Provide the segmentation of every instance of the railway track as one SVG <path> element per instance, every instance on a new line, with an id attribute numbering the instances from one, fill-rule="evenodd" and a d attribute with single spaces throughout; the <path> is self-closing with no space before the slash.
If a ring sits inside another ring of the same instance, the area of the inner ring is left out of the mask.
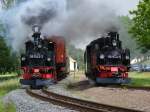
<path id="1" fill-rule="evenodd" d="M 82 112 L 142 112 L 142 111 L 130 109 L 119 107 L 107 105 L 93 102 L 79 99 L 66 96 L 57 94 L 46 90 L 45 89 L 37 91 L 36 89 L 36 91 L 29 89 L 27 89 L 26 92 L 33 97 L 37 98 L 44 101 L 47 101 L 56 105 L 58 105 L 70 108 L 71 109 L 76 110 Z"/>

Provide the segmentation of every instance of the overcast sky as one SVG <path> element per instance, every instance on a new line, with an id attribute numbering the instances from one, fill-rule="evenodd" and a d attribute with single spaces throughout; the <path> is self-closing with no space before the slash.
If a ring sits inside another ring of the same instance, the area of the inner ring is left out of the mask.
<path id="1" fill-rule="evenodd" d="M 121 15 L 125 15 L 129 14 L 129 10 L 135 9 L 137 4 L 138 4 L 139 0 L 91 0 L 94 2 L 98 1 L 99 3 L 99 1 L 105 4 L 106 5 L 110 6 L 108 7 L 113 7 L 115 11 L 116 9 L 117 13 L 117 14 Z M 0 6 L 1 8 L 1 4 L 0 2 Z"/>
<path id="2" fill-rule="evenodd" d="M 101 0 L 102 3 L 106 4 L 110 7 L 114 8 L 115 11 L 116 9 L 117 14 L 121 15 L 125 15 L 129 14 L 129 10 L 135 9 L 139 1 L 140 0 Z M 100 1 L 98 0 L 92 0 L 96 2 L 96 1 Z"/>

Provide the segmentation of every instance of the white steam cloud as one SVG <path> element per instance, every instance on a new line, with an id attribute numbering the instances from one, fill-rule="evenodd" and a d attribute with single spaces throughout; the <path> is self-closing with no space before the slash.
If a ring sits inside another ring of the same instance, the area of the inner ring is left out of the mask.
<path id="1" fill-rule="evenodd" d="M 10 9 L 6 10 L 2 10 L 0 14 L 0 17 L 4 26 L 6 30 L 6 33 L 7 39 L 11 45 L 13 49 L 13 50 L 18 51 L 24 47 L 24 43 L 28 38 L 29 34 L 31 34 L 32 30 L 32 25 L 33 25 L 37 24 L 42 26 L 42 27 L 49 21 L 53 18 L 54 18 L 61 13 L 65 9 L 66 5 L 64 0 L 27 0 L 28 1 L 19 4 L 15 6 Z"/>
<path id="2" fill-rule="evenodd" d="M 24 47 L 23 44 L 27 39 L 27 38 L 32 31 L 31 30 L 32 25 L 37 24 L 42 26 L 42 33 L 49 36 L 54 35 L 60 35 L 65 37 L 68 43 L 69 42 L 70 42 L 78 47 L 80 46 L 78 45 L 85 45 L 92 40 L 98 37 L 98 35 L 107 31 L 119 29 L 119 25 L 117 17 L 115 12 L 116 12 L 113 7 L 108 6 L 99 0 L 27 0 L 27 1 L 17 5 L 14 7 L 10 9 L 1 11 L 0 16 L 3 23 L 7 29 L 7 37 L 10 41 L 9 42 L 14 50 L 17 51 Z"/>

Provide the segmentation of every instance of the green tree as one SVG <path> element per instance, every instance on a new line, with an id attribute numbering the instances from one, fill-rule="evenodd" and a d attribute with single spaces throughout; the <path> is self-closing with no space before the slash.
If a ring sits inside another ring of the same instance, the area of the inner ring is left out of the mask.
<path id="1" fill-rule="evenodd" d="M 119 29 L 120 38 L 122 42 L 123 47 L 125 48 L 129 48 L 131 52 L 131 57 L 134 57 L 140 54 L 141 49 L 139 49 L 137 44 L 134 38 L 132 38 L 132 35 L 128 32 L 131 26 L 130 25 L 132 24 L 132 20 L 127 16 L 121 16 L 119 17 L 120 23 L 120 31 Z"/>
<path id="2" fill-rule="evenodd" d="M 7 9 L 11 7 L 16 4 L 17 0 L 1 0 L 2 6 L 3 8 Z"/>
<path id="3" fill-rule="evenodd" d="M 10 72 L 15 71 L 17 66 L 18 66 L 18 62 L 17 57 L 15 54 L 11 53 L 11 51 L 9 47 L 8 48 L 3 37 L 0 37 L 0 73 Z"/>
<path id="4" fill-rule="evenodd" d="M 130 12 L 130 13 L 133 17 L 133 23 L 130 29 L 130 33 L 131 33 L 138 43 L 139 47 L 140 47 L 144 50 L 142 51 L 145 52 L 150 49 L 150 0 L 142 0 L 141 2 L 140 0 L 138 7 L 137 5 L 137 9 Z"/>

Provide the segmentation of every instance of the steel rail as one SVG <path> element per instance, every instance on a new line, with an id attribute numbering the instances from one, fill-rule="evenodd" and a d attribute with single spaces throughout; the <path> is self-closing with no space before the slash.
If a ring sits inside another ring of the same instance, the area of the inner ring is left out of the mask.
<path id="1" fill-rule="evenodd" d="M 56 98 L 57 99 L 63 100 L 69 102 L 73 102 L 77 104 L 84 105 L 88 107 L 97 108 L 95 109 L 100 109 L 101 111 L 101 109 L 106 111 L 107 112 L 142 112 L 142 111 L 131 109 L 120 107 L 114 106 L 103 104 L 98 103 L 90 101 L 80 99 L 74 98 L 67 96 L 62 95 L 54 93 L 45 89 L 41 90 L 44 91 L 42 92 L 48 95 L 48 96 L 52 96 Z"/>
<path id="2" fill-rule="evenodd" d="M 64 101 L 59 99 L 55 99 L 54 97 L 48 97 L 40 94 L 36 94 L 38 93 L 31 91 L 33 90 L 27 89 L 26 92 L 31 96 L 41 100 L 49 102 L 53 104 L 62 106 L 67 107 L 71 109 L 76 110 L 82 112 L 109 112 L 107 111 L 93 108 L 85 106 L 71 102 Z"/>
<path id="3" fill-rule="evenodd" d="M 130 109 L 119 107 L 107 105 L 93 102 L 79 99 L 66 96 L 57 94 L 44 89 L 41 91 L 40 92 L 42 92 L 42 94 L 36 92 L 38 92 L 40 91 L 33 92 L 35 91 L 28 88 L 27 90 L 26 88 L 26 92 L 31 96 L 44 101 L 47 101 L 56 105 L 58 105 L 70 108 L 74 110 L 80 111 L 83 112 L 142 112 L 142 111 L 131 109 Z"/>

